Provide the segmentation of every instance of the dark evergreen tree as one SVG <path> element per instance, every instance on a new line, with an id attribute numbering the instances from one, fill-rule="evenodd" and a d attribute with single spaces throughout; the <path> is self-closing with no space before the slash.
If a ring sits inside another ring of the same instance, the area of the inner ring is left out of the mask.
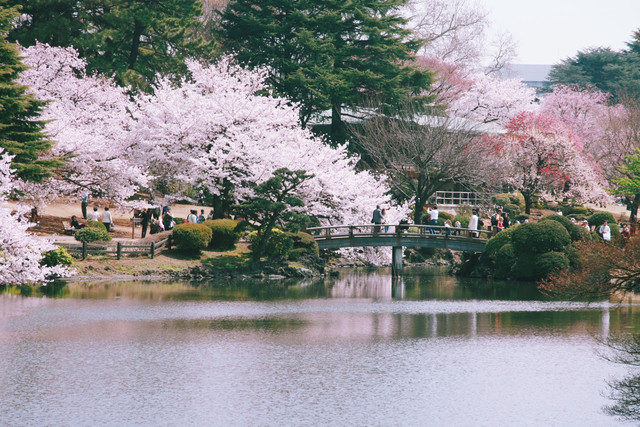
<path id="1" fill-rule="evenodd" d="M 21 1 L 7 0 L 7 4 L 22 5 L 23 17 L 9 34 L 10 40 L 15 40 L 26 46 L 32 45 L 37 40 L 59 46 L 74 46 L 88 62 L 90 71 L 96 71 L 110 75 L 114 74 L 120 83 L 147 90 L 157 74 L 181 76 L 185 73 L 184 59 L 188 57 L 207 56 L 211 53 L 213 42 L 204 42 L 198 31 L 202 24 L 201 2 L 197 0 L 88 0 L 83 2 L 59 0 L 55 1 L 37 0 Z"/>
<path id="2" fill-rule="evenodd" d="M 613 95 L 613 102 L 618 101 L 623 95 L 640 96 L 640 49 L 631 42 L 629 51 L 615 51 L 609 48 L 594 48 L 579 52 L 575 57 L 568 58 L 553 67 L 549 75 L 549 79 L 552 84 L 575 84 L 585 87 L 592 86 Z"/>
<path id="3" fill-rule="evenodd" d="M 282 168 L 275 171 L 270 179 L 255 187 L 255 196 L 236 206 L 237 213 L 247 219 L 256 227 L 257 237 L 255 242 L 252 246 L 252 257 L 257 262 L 264 254 L 274 229 L 278 224 L 299 219 L 300 214 L 291 208 L 304 206 L 304 202 L 299 198 L 295 196 L 295 191 L 306 181 L 314 177 L 303 170 L 292 171 L 286 168 Z"/>
<path id="4" fill-rule="evenodd" d="M 15 157 L 12 162 L 12 167 L 16 169 L 17 176 L 25 180 L 39 182 L 51 175 L 53 169 L 60 166 L 60 161 L 56 159 L 44 159 L 40 157 L 51 148 L 52 144 L 47 138 L 43 131 L 45 124 L 43 120 L 38 120 L 45 102 L 38 100 L 32 95 L 27 93 L 27 87 L 16 82 L 19 73 L 26 68 L 21 62 L 17 45 L 7 42 L 6 33 L 11 21 L 17 16 L 15 9 L 0 7 L 0 146 Z"/>
<path id="5" fill-rule="evenodd" d="M 381 99 L 391 106 L 409 95 L 416 95 L 431 83 L 431 74 L 405 65 L 419 47 L 419 42 L 411 39 L 411 33 L 405 27 L 406 21 L 396 12 L 407 0 L 233 0 L 222 14 L 219 35 L 223 50 L 235 53 L 242 64 L 269 67 L 269 82 L 279 95 L 285 96 L 301 105 L 301 121 L 304 126 L 313 115 L 328 110 L 332 112 L 331 133 L 333 140 L 339 141 L 344 138 L 343 108 L 355 107 L 370 98 Z"/>

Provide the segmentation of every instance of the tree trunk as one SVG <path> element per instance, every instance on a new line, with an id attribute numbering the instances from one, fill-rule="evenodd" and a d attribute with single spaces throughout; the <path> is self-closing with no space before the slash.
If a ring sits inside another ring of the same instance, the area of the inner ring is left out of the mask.
<path id="1" fill-rule="evenodd" d="M 424 209 L 424 207 L 426 203 L 426 198 L 419 197 L 421 198 L 416 198 L 414 216 L 414 224 L 422 224 L 422 220 Z"/>
<path id="2" fill-rule="evenodd" d="M 640 194 L 636 194 L 630 198 L 630 205 L 629 207 L 631 212 L 630 213 L 630 222 L 633 223 L 637 223 L 637 214 L 638 208 L 640 205 Z"/>
<path id="3" fill-rule="evenodd" d="M 143 27 L 142 23 L 139 19 L 134 19 L 134 28 L 131 43 L 131 47 L 128 60 L 128 69 L 134 70 L 137 60 L 139 53 L 140 39 L 142 35 Z"/>
<path id="4" fill-rule="evenodd" d="M 525 212 L 527 215 L 531 215 L 530 214 L 532 203 L 532 194 L 528 193 L 522 192 L 523 198 L 524 196 L 525 206 Z"/>
<path id="5" fill-rule="evenodd" d="M 332 104 L 331 133 L 330 137 L 331 141 L 337 144 L 343 144 L 346 139 L 346 135 L 344 125 L 342 121 L 341 114 L 341 104 Z"/>

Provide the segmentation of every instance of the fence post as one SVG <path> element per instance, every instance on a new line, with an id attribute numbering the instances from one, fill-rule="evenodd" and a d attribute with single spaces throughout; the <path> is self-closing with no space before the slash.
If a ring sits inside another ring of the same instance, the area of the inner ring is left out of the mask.
<path id="1" fill-rule="evenodd" d="M 172 235 L 171 233 L 168 237 L 167 246 L 169 251 L 170 249 L 171 251 L 172 243 Z"/>
<path id="2" fill-rule="evenodd" d="M 87 243 L 88 242 L 84 241 L 82 243 L 82 260 L 85 260 L 87 256 Z"/>
<path id="3" fill-rule="evenodd" d="M 117 242 L 117 259 L 119 260 L 121 259 L 122 249 L 122 242 Z"/>
<path id="4" fill-rule="evenodd" d="M 154 258 L 155 254 L 155 242 L 151 242 L 150 249 L 150 254 L 152 259 Z"/>

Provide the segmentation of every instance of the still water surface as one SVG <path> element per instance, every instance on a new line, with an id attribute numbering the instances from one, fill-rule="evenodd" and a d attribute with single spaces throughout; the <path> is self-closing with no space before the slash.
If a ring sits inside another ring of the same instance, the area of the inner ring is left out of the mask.
<path id="1" fill-rule="evenodd" d="M 155 426 L 266 425 L 591 426 L 621 425 L 601 411 L 607 403 L 607 381 L 625 375 L 629 370 L 601 359 L 596 352 L 602 349 L 597 340 L 615 333 L 640 330 L 640 306 L 603 303 L 586 304 L 545 300 L 530 286 L 482 282 L 462 281 L 435 270 L 413 270 L 395 284 L 387 270 L 365 271 L 349 270 L 334 278 L 319 281 L 191 284 L 183 283 L 70 283 L 52 292 L 53 296 L 21 296 L 12 291 L 0 295 L 0 426 L 151 425 Z"/>

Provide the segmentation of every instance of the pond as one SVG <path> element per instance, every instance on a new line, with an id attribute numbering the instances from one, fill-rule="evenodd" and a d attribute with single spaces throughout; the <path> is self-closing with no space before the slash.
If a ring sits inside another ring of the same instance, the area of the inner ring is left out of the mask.
<path id="1" fill-rule="evenodd" d="M 379 425 L 482 426 L 511 425 L 601 426 L 622 424 L 602 411 L 602 406 L 613 403 L 606 398 L 607 381 L 624 376 L 628 368 L 607 362 L 597 354 L 603 347 L 597 341 L 615 333 L 639 330 L 640 306 L 625 304 L 546 301 L 531 285 L 465 280 L 451 277 L 436 269 L 409 269 L 401 280 L 393 280 L 389 270 L 342 270 L 339 276 L 322 280 L 200 283 L 74 282 L 50 288 L 47 295 L 22 296 L 18 290 L 7 289 L 0 297 L 0 399 L 0 425 Z"/>

